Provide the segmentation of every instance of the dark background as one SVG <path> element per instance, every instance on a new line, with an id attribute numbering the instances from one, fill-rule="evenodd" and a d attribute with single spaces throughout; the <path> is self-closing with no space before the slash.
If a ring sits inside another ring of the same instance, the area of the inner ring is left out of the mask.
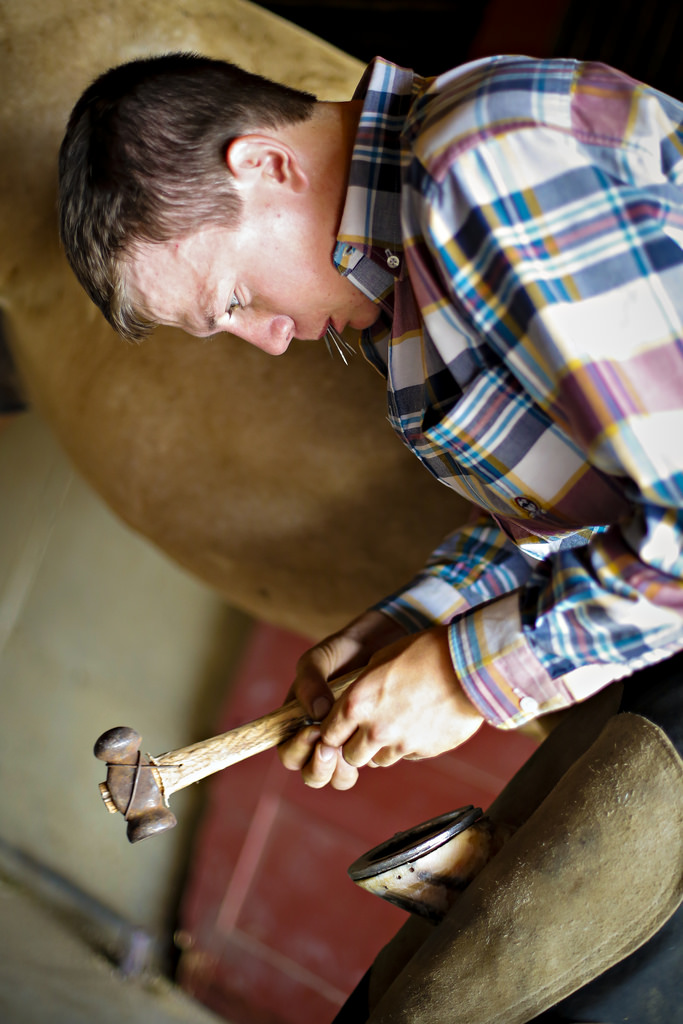
<path id="1" fill-rule="evenodd" d="M 683 99 L 683 3 L 670 0 L 592 0 L 467 0 L 308 0 L 261 0 L 260 5 L 303 27 L 365 62 L 378 55 L 431 76 L 474 57 L 498 53 L 522 53 L 533 56 L 561 56 L 604 61 Z"/>

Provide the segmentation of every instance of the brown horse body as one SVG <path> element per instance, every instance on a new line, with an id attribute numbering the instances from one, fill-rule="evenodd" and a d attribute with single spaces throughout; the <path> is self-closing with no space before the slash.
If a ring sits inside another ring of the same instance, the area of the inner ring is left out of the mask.
<path id="1" fill-rule="evenodd" d="M 324 99 L 349 98 L 362 67 L 337 50 L 242 0 L 198 0 L 182 5 L 161 0 L 5 0 L 0 11 L 0 129 L 3 157 L 0 167 L 0 300 L 4 329 L 30 402 L 50 425 L 77 469 L 123 520 L 226 597 L 231 604 L 267 621 L 318 637 L 336 627 L 409 577 L 444 533 L 464 519 L 464 505 L 436 483 L 400 445 L 386 422 L 383 383 L 358 355 L 347 368 L 320 344 L 296 342 L 286 356 L 274 359 L 231 337 L 204 343 L 164 329 L 138 347 L 119 341 L 75 282 L 58 245 L 55 209 L 57 152 L 68 114 L 83 88 L 104 69 L 133 57 L 176 49 L 195 50 L 230 59 L 260 73 L 312 91 Z"/>

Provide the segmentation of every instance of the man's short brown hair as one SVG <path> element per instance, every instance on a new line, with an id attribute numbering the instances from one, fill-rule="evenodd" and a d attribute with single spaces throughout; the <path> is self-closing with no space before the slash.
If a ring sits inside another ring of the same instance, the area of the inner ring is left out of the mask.
<path id="1" fill-rule="evenodd" d="M 231 139 L 256 130 L 268 130 L 311 117 L 316 97 L 250 73 L 230 63 L 184 52 L 132 61 L 103 73 L 82 95 L 71 114 L 59 156 L 59 215 L 61 240 L 69 262 L 81 284 L 115 329 L 128 339 L 140 339 L 151 327 L 126 298 L 120 264 L 139 242 L 162 242 L 181 237 L 209 223 L 236 228 L 242 208 L 224 157 Z"/>

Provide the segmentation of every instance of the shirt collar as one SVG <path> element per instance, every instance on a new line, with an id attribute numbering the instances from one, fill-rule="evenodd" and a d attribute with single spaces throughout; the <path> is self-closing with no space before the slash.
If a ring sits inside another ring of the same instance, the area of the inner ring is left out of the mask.
<path id="1" fill-rule="evenodd" d="M 404 276 L 404 260 L 400 219 L 401 163 L 401 133 L 412 102 L 422 86 L 422 80 L 411 71 L 399 67 L 377 57 L 367 68 L 353 97 L 364 101 L 352 157 L 346 199 L 333 258 L 341 272 L 374 301 L 386 302 L 395 282 Z"/>

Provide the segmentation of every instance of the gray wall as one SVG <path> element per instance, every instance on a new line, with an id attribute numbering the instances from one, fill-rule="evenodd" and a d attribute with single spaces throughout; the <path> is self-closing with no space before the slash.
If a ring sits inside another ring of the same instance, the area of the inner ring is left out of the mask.
<path id="1" fill-rule="evenodd" d="M 143 750 L 159 753 L 212 734 L 249 621 L 122 526 L 75 475 L 37 415 L 30 413 L 13 418 L 0 432 L 0 694 L 0 873 L 11 879 L 16 864 L 23 883 L 40 883 L 42 868 L 60 897 L 82 894 L 80 912 L 91 903 L 150 937 L 162 949 L 171 942 L 178 893 L 191 845 L 193 826 L 202 801 L 201 784 L 171 798 L 179 823 L 177 829 L 134 846 L 127 843 L 122 818 L 107 815 L 97 789 L 106 769 L 91 754 L 96 736 L 113 725 L 130 724 L 143 734 Z M 7 900 L 0 900 L 0 935 L 4 957 L 12 956 L 13 910 Z"/>

